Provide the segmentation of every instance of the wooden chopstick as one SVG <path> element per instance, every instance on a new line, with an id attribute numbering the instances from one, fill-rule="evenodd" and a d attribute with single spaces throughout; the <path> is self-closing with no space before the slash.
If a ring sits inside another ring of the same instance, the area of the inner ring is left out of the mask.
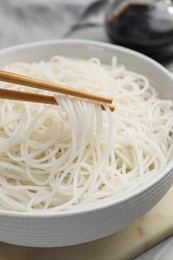
<path id="1" fill-rule="evenodd" d="M 54 97 L 42 94 L 33 93 L 29 92 L 17 91 L 16 90 L 4 89 L 0 88 L 0 99 L 4 99 L 13 100 L 22 101 L 33 102 L 47 104 L 57 105 L 58 104 Z M 111 111 L 114 111 L 115 108 L 113 104 L 112 106 L 110 103 L 109 107 Z M 105 110 L 104 106 L 101 103 L 102 110 Z"/>
<path id="2" fill-rule="evenodd" d="M 101 95 L 94 94 L 89 92 L 78 89 L 73 88 L 57 84 L 50 82 L 45 81 L 33 78 L 28 77 L 21 75 L 9 72 L 2 70 L 0 70 L 0 81 L 2 81 L 30 87 L 40 89 L 58 93 L 64 94 L 81 98 L 88 99 L 94 101 L 96 101 L 102 103 L 107 103 L 111 104 L 113 100 L 111 99 L 113 98 L 103 96 Z"/>

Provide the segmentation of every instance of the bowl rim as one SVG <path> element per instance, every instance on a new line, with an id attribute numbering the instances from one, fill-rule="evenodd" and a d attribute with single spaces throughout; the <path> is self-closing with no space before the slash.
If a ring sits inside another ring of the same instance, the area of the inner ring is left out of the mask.
<path id="1" fill-rule="evenodd" d="M 124 202 L 127 202 L 142 193 L 145 192 L 157 183 L 173 169 L 173 160 L 171 160 L 164 168 L 159 171 L 157 175 L 155 175 L 150 178 L 146 179 L 144 183 L 133 190 L 129 193 L 129 192 L 123 194 L 119 197 L 112 196 L 111 198 L 101 201 L 93 203 L 87 204 L 83 207 L 69 210 L 65 211 L 46 211 L 42 210 L 40 211 L 26 212 L 22 212 L 6 210 L 0 209 L 0 216 L 17 217 L 28 218 L 32 219 L 39 218 L 58 218 L 76 215 L 80 215 L 109 208 L 115 206 L 119 205 Z M 43 46 L 60 45 L 64 44 L 69 45 L 74 45 L 79 44 L 98 47 L 102 47 L 129 54 L 140 59 L 140 60 L 144 60 L 155 67 L 159 70 L 163 72 L 173 83 L 173 76 L 167 69 L 157 62 L 149 57 L 136 51 L 118 45 L 114 45 L 110 43 L 99 42 L 91 40 L 75 39 L 57 39 L 59 40 L 54 40 L 40 41 L 22 44 L 9 47 L 0 50 L 0 56 L 9 52 L 14 51 L 23 50 L 36 47 Z M 150 182 L 147 181 L 150 180 Z"/>

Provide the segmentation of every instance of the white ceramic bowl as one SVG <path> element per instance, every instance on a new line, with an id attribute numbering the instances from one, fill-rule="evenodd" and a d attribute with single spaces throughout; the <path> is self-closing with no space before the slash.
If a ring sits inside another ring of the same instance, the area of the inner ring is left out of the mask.
<path id="1" fill-rule="evenodd" d="M 84 210 L 75 210 L 67 212 L 39 214 L 10 212 L 0 211 L 0 240 L 4 242 L 20 245 L 40 247 L 45 247 L 64 246 L 78 244 L 97 239 L 106 236 L 123 228 L 128 225 L 151 209 L 164 195 L 172 185 L 173 181 L 173 161 L 167 167 L 157 174 L 148 182 L 139 188 L 127 195 L 117 198 L 111 199 L 106 202 L 101 202 L 94 205 L 88 205 Z M 120 64 L 125 64 L 127 68 L 145 75 L 150 79 L 151 84 L 155 86 L 162 97 L 173 100 L 173 78 L 167 70 L 154 61 L 136 52 L 124 48 L 109 44 L 82 40 L 60 40 L 58 41 L 44 42 L 24 45 L 3 50 L 0 51 L 0 66 L 14 62 L 22 61 L 26 62 L 30 62 L 50 59 L 54 55 L 60 55 L 77 57 L 82 58 L 98 57 L 104 63 L 110 62 L 112 56 L 116 55 Z"/>

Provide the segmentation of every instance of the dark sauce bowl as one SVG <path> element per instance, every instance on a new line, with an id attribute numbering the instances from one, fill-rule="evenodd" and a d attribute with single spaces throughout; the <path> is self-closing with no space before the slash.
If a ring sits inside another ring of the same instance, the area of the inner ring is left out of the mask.
<path id="1" fill-rule="evenodd" d="M 143 53 L 161 62 L 168 61 L 173 59 L 173 6 L 169 3 L 165 1 L 129 1 L 115 1 L 109 9 L 107 14 L 105 23 L 106 31 L 109 37 L 112 42 L 138 51 Z"/>

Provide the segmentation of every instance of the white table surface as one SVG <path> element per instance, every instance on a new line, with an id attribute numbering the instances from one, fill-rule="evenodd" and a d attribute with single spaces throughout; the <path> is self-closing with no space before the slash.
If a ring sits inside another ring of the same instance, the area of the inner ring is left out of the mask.
<path id="1" fill-rule="evenodd" d="M 173 260 L 173 236 L 163 241 L 154 247 L 147 251 L 141 255 L 135 258 L 134 260 Z M 92 40 L 105 42 L 109 42 L 109 41 L 106 35 L 105 31 L 103 27 L 85 27 L 87 28 L 83 28 L 77 29 L 66 36 L 66 38 L 77 39 L 88 39 Z M 173 71 L 173 62 L 168 64 L 166 66 L 169 70 Z M 173 203 L 172 201 L 172 205 L 173 207 Z"/>

